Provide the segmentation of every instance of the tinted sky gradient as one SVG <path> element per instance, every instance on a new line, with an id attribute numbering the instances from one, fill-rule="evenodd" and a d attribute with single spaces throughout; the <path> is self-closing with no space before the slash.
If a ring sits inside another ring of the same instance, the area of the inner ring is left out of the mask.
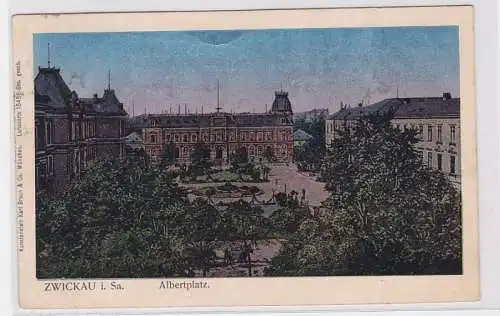
<path id="1" fill-rule="evenodd" d="M 372 103 L 387 97 L 402 96 L 439 96 L 446 91 L 459 96 L 459 72 L 458 27 L 445 27 L 423 27 L 273 30 L 188 32 L 98 33 L 39 34 L 34 37 L 35 67 L 47 65 L 49 41 L 51 54 L 51 63 L 59 67 L 66 82 L 81 96 L 90 96 L 94 93 L 102 93 L 107 84 L 107 72 L 111 70 L 111 85 L 131 115 L 133 102 L 136 114 L 176 111 L 179 103 L 183 112 L 185 103 L 191 112 L 200 111 L 203 103 L 205 112 L 215 109 L 216 101 L 216 80 L 220 80 L 222 108 L 226 111 L 247 111 L 264 112 L 266 104 L 271 104 L 274 98 L 274 91 L 282 87 L 288 91 L 295 112 L 317 108 L 329 108 L 331 112 L 336 111 L 341 101 L 354 105 L 363 100 L 367 103 Z"/>

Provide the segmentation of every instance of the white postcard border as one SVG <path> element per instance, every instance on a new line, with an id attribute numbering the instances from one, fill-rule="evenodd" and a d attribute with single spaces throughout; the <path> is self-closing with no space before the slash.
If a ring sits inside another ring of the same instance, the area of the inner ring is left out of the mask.
<path id="1" fill-rule="evenodd" d="M 33 215 L 26 211 L 32 209 L 33 203 L 26 192 L 34 192 L 33 185 L 30 189 L 28 183 L 33 183 L 33 170 L 25 162 L 34 161 L 34 153 L 26 148 L 23 152 L 23 164 L 21 168 L 23 175 L 25 244 L 24 251 L 20 253 L 19 286 L 22 307 L 31 308 L 41 307 L 48 308 L 132 307 L 207 306 L 286 305 L 290 304 L 305 305 L 387 303 L 410 303 L 473 300 L 478 298 L 477 205 L 476 157 L 464 151 L 464 164 L 463 183 L 469 205 L 464 200 L 464 209 L 469 209 L 464 216 L 464 260 L 465 277 L 400 277 L 374 278 L 348 277 L 349 283 L 337 278 L 304 278 L 284 281 L 280 279 L 240 279 L 210 280 L 211 284 L 221 287 L 203 293 L 207 298 L 219 300 L 215 305 L 199 296 L 189 298 L 182 294 L 170 292 L 168 296 L 160 292 L 138 301 L 137 295 L 153 293 L 143 289 L 147 288 L 154 289 L 150 284 L 159 280 L 127 280 L 122 282 L 133 283 L 134 288 L 124 297 L 109 295 L 90 296 L 85 294 L 71 295 L 44 295 L 40 290 L 39 282 L 30 277 L 34 272 L 33 232 Z M 118 14 L 109 14 L 122 21 L 103 26 L 96 23 L 91 25 L 84 23 L 89 15 L 57 16 L 51 15 L 43 17 L 29 16 L 19 16 L 14 19 L 14 61 L 21 60 L 24 81 L 23 94 L 21 136 L 16 138 L 18 144 L 25 146 L 33 143 L 32 95 L 32 41 L 28 44 L 27 37 L 34 32 L 79 31 L 125 31 L 123 26 L 127 24 L 127 30 L 162 30 L 166 27 L 144 17 L 154 13 L 130 13 L 118 18 Z M 475 106 L 473 48 L 472 13 L 449 12 L 455 10 L 462 11 L 464 7 L 442 8 L 411 8 L 413 14 L 405 16 L 404 25 L 428 25 L 461 24 L 461 96 L 463 104 L 472 104 L 471 108 L 463 107 L 463 148 L 475 148 Z M 410 10 L 401 8 L 386 9 L 363 9 L 363 18 L 353 16 L 351 9 L 340 19 L 333 19 L 337 27 L 342 18 L 352 26 L 398 25 L 396 10 Z M 307 13 L 266 27 L 305 27 L 300 23 L 313 24 L 331 17 L 331 10 L 307 10 Z M 229 12 L 202 13 L 211 16 L 223 15 L 224 18 L 198 19 L 198 24 L 209 25 L 213 28 L 224 28 L 222 21 L 228 26 L 243 25 L 241 17 L 231 17 Z M 220 299 L 222 293 L 234 293 L 234 289 L 239 287 L 263 293 L 268 297 L 240 298 L 225 304 Z M 192 29 L 196 26 L 185 24 L 190 21 L 181 17 L 177 29 Z M 290 282 L 305 283 L 300 292 L 290 290 Z M 361 289 L 372 291 L 372 297 L 359 298 Z M 246 23 L 259 23 L 262 28 L 263 17 L 254 17 Z M 331 293 L 325 295 L 335 282 L 335 299 L 331 299 Z M 250 15 L 262 13 L 267 14 L 272 12 L 282 14 L 277 11 L 252 11 Z M 298 297 L 303 291 L 311 295 L 306 299 Z M 463 291 L 448 291 L 458 284 Z M 366 14 L 366 10 L 377 10 L 377 14 Z M 347 297 L 347 293 L 357 294 L 358 298 Z M 465 281 L 471 290 L 466 294 Z M 433 14 L 426 14 L 424 10 L 432 10 Z M 168 304 L 167 299 L 172 299 L 173 304 Z M 161 13 L 171 17 L 173 13 Z M 31 20 L 23 23 L 22 18 Z M 431 286 L 442 290 L 434 291 Z M 411 287 L 403 286 L 411 282 Z M 273 282 L 270 286 L 263 283 Z M 442 293 L 444 288 L 448 293 Z"/>

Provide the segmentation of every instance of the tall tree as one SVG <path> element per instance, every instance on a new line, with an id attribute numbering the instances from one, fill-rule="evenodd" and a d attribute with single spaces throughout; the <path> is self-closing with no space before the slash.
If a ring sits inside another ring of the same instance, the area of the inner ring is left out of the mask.
<path id="1" fill-rule="evenodd" d="M 277 234 L 280 237 L 288 238 L 297 232 L 301 223 L 312 216 L 308 207 L 300 204 L 295 191 L 288 194 L 281 192 L 276 195 L 276 200 L 280 208 L 271 214 L 270 219 L 273 226 L 273 232 Z"/>
<path id="2" fill-rule="evenodd" d="M 252 265 L 251 254 L 253 253 L 252 244 L 256 244 L 258 240 L 265 237 L 264 220 L 262 208 L 255 206 L 250 203 L 243 200 L 239 200 L 229 204 L 226 211 L 224 211 L 222 221 L 223 225 L 221 229 L 226 238 L 237 241 L 241 241 L 243 250 L 246 257 L 248 268 L 248 276 L 252 277 Z"/>
<path id="3" fill-rule="evenodd" d="M 160 166 L 164 168 L 169 166 L 175 163 L 177 159 L 178 150 L 173 142 L 169 142 L 163 151 Z"/>
<path id="4" fill-rule="evenodd" d="M 206 277 L 211 265 L 215 263 L 215 249 L 218 241 L 217 238 L 217 234 L 220 223 L 220 215 L 218 210 L 212 205 L 202 198 L 197 198 L 189 207 L 184 220 L 184 235 L 188 244 L 187 253 L 188 251 L 194 265 L 202 269 L 203 277 Z"/>
<path id="5" fill-rule="evenodd" d="M 210 156 L 211 152 L 210 148 L 206 143 L 199 143 L 195 144 L 194 148 L 191 153 L 191 161 L 192 163 L 190 167 L 191 172 L 194 177 L 205 174 L 209 174 L 212 164 L 210 160 Z"/>
<path id="6" fill-rule="evenodd" d="M 294 159 L 302 170 L 319 170 L 323 159 L 326 153 L 325 138 L 325 130 L 326 118 L 322 115 L 307 121 L 303 119 L 299 119 L 294 122 L 294 131 L 301 129 L 312 136 L 312 138 L 300 147 L 294 149 Z"/>

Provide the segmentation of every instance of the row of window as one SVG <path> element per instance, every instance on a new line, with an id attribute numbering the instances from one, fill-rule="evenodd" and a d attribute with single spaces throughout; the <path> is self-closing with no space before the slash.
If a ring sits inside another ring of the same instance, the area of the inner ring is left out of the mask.
<path id="1" fill-rule="evenodd" d="M 45 126 L 40 126 L 40 124 L 35 124 L 35 148 L 38 150 L 42 149 L 44 146 L 49 145 L 54 143 L 55 135 L 55 123 L 51 120 L 45 120 Z M 85 120 L 81 122 L 75 120 L 71 122 L 71 133 L 69 141 L 73 141 L 79 139 L 84 139 L 91 138 L 96 136 L 96 123 L 89 120 Z M 102 124 L 104 129 L 111 129 L 115 130 L 121 134 L 123 134 L 123 126 L 115 124 Z M 68 125 L 64 125 L 65 128 Z"/>
<path id="2" fill-rule="evenodd" d="M 426 133 L 427 131 L 426 137 L 424 137 L 424 125 L 422 124 L 418 125 L 414 124 L 395 124 L 395 127 L 401 130 L 405 130 L 409 128 L 413 129 L 418 128 L 418 131 L 422 140 L 424 139 L 429 142 L 436 140 L 438 142 L 443 143 L 443 125 L 439 123 L 436 127 L 436 134 L 434 134 L 434 126 L 430 124 L 427 125 Z M 455 144 L 457 137 L 457 129 L 455 124 L 449 124 L 449 138 L 451 144 Z M 327 124 L 327 133 L 333 133 L 335 129 L 340 128 L 342 123 L 338 121 L 334 121 L 333 123 Z M 353 122 L 346 121 L 347 128 L 351 126 Z"/>
<path id="3" fill-rule="evenodd" d="M 425 137 L 426 141 L 431 142 L 435 140 L 440 143 L 443 143 L 443 126 L 444 125 L 440 124 L 436 126 L 437 134 L 434 139 L 434 126 L 429 124 L 427 127 L 427 137 Z M 456 143 L 456 124 L 449 124 L 449 131 L 450 143 Z M 408 124 L 410 125 L 405 124 L 399 125 L 401 124 L 396 124 L 396 128 L 405 130 L 410 127 L 415 130 L 415 124 Z M 421 139 L 424 139 L 424 125 L 421 123 L 418 127 L 418 131 Z"/>
<path id="4" fill-rule="evenodd" d="M 448 172 L 452 175 L 456 175 L 457 170 L 456 163 L 456 156 L 452 155 L 449 156 L 449 166 L 448 170 L 443 170 L 443 161 L 444 161 L 442 153 L 438 153 L 435 155 L 436 157 L 435 164 L 434 162 L 434 153 L 429 151 L 430 152 L 424 153 L 426 152 L 422 152 L 422 157 L 426 163 L 429 167 L 434 168 L 440 171 Z"/>
<path id="5" fill-rule="evenodd" d="M 268 131 L 269 132 L 240 132 L 240 140 L 243 141 L 273 141 L 272 132 Z M 194 143 L 198 142 L 198 134 L 184 134 L 182 135 L 178 134 L 165 134 L 165 143 L 173 142 L 177 143 L 182 142 L 187 143 L 189 142 Z M 213 141 L 219 142 L 226 141 L 226 140 L 222 132 L 218 132 L 214 135 L 211 135 L 210 141 L 208 135 L 203 135 L 202 141 L 205 142 Z M 281 135 L 280 139 L 284 141 L 288 140 L 290 134 L 286 131 L 281 131 Z M 153 133 L 150 136 L 150 141 L 153 143 L 157 143 L 159 140 L 157 134 Z M 235 133 L 229 133 L 229 141 L 235 141 Z"/>

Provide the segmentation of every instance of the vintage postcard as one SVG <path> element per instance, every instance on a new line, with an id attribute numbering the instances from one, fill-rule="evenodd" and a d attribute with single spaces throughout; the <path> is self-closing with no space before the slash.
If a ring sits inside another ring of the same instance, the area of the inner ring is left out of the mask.
<path id="1" fill-rule="evenodd" d="M 479 300 L 479 278 L 473 6 L 198 12 L 21 15 L 13 17 L 13 64 L 16 171 L 18 278 L 20 308 L 187 307 L 222 307 L 451 302 Z"/>

